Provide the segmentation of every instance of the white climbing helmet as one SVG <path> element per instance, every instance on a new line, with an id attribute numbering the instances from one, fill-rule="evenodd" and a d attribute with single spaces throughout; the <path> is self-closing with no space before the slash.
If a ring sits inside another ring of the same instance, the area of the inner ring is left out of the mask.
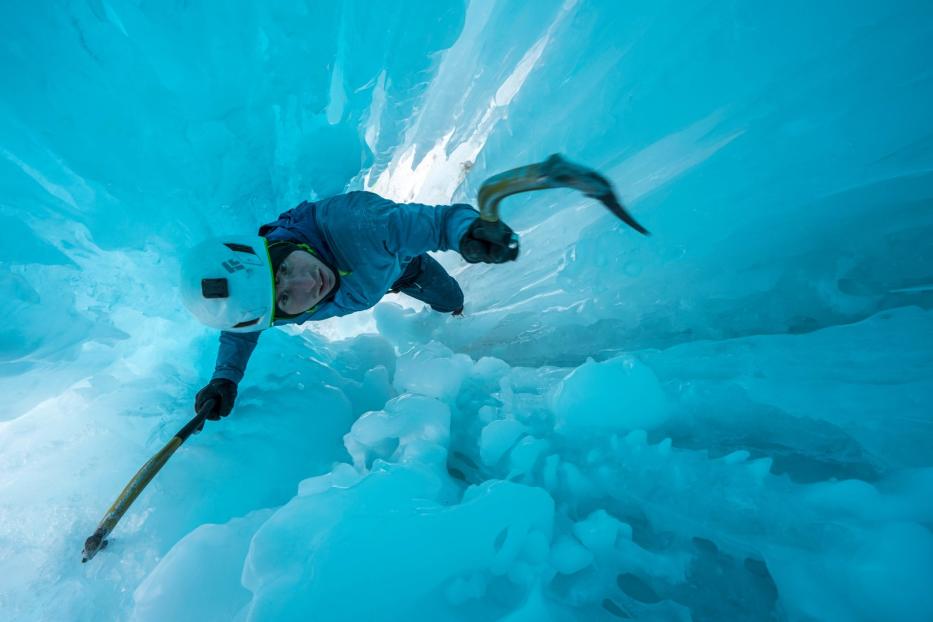
<path id="1" fill-rule="evenodd" d="M 249 332 L 262 330 L 271 326 L 274 319 L 274 280 L 266 240 L 258 235 L 235 235 L 209 239 L 196 246 L 188 255 L 182 266 L 182 295 L 185 306 L 203 323 L 213 328 L 235 332 Z"/>

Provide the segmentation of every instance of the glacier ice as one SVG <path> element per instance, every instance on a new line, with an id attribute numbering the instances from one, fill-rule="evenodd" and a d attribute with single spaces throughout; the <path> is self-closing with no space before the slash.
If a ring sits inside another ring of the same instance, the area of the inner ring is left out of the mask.
<path id="1" fill-rule="evenodd" d="M 602 362 L 596 362 L 590 359 L 575 369 L 559 383 L 553 394 L 551 407 L 555 416 L 555 430 L 564 435 L 572 435 L 590 432 L 600 433 L 625 432 L 635 429 L 652 431 L 663 423 L 667 415 L 666 399 L 657 378 L 651 369 L 635 358 L 625 357 L 615 357 Z"/>
<path id="2" fill-rule="evenodd" d="M 933 620 L 933 409 L 933 73 L 933 9 L 926 2 L 716 3 L 699 0 L 622 3 L 607 0 L 231 3 L 157 3 L 122 0 L 65 1 L 0 7 L 0 525 L 0 619 L 7 620 L 667 620 Z M 485 177 L 559 152 L 603 171 L 653 237 L 639 238 L 588 197 L 556 190 L 508 198 L 502 215 L 522 236 L 522 255 L 513 265 L 467 265 L 452 253 L 436 256 L 465 288 L 465 317 L 446 317 L 392 293 L 370 312 L 265 334 L 249 366 L 234 414 L 188 440 L 134 504 L 103 553 L 82 566 L 80 546 L 129 477 L 190 418 L 193 395 L 210 374 L 217 338 L 187 315 L 176 292 L 179 257 L 198 240 L 221 233 L 250 231 L 298 202 L 354 189 L 371 189 L 398 201 L 471 202 Z"/>

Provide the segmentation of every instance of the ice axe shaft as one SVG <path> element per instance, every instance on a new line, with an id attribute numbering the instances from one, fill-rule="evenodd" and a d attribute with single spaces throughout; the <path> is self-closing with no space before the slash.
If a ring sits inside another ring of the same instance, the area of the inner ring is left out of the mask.
<path id="1" fill-rule="evenodd" d="M 196 429 L 200 427 L 214 406 L 214 401 L 210 400 L 198 411 L 196 416 L 180 429 L 164 447 L 145 463 L 126 485 L 114 503 L 110 507 L 92 535 L 86 539 L 82 555 L 82 563 L 87 562 L 108 544 L 107 537 L 134 501 L 174 453 Z"/>
<path id="2" fill-rule="evenodd" d="M 499 204 L 505 197 L 524 192 L 553 188 L 573 188 L 601 201 L 615 216 L 640 233 L 650 235 L 648 231 L 632 217 L 617 198 L 610 182 L 596 171 L 568 161 L 558 154 L 554 154 L 543 162 L 512 169 L 489 178 L 482 184 L 478 194 L 478 203 L 482 220 L 489 222 L 499 221 Z"/>

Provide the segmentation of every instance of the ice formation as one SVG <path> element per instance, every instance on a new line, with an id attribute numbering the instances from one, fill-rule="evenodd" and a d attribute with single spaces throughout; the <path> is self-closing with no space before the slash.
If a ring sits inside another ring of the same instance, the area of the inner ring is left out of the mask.
<path id="1" fill-rule="evenodd" d="M 91 0 L 0 7 L 0 308 L 0 620 L 499 620 L 503 622 L 653 620 L 927 621 L 933 616 L 933 163 L 933 9 L 927 2 L 721 3 L 686 0 L 633 3 L 594 0 L 381 2 L 165 3 Z M 189 318 L 176 294 L 179 256 L 205 236 L 252 230 L 300 201 L 365 187 L 398 201 L 469 202 L 488 176 L 559 152 L 604 171 L 652 237 L 638 237 L 590 199 L 564 190 L 508 198 L 502 216 L 522 235 L 522 256 L 513 265 L 468 265 L 452 254 L 437 256 L 465 287 L 465 317 L 443 316 L 392 294 L 370 312 L 263 335 L 232 415 L 188 440 L 124 517 L 106 550 L 82 566 L 80 547 L 129 477 L 190 418 L 193 395 L 210 375 L 218 337 Z"/>

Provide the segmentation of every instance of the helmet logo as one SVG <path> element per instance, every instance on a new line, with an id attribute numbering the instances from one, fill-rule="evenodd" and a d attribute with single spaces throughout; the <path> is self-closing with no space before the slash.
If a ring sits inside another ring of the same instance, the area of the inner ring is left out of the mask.
<path id="1" fill-rule="evenodd" d="M 223 262 L 222 266 L 231 274 L 237 271 L 245 269 L 244 267 L 239 261 L 231 259 Z"/>

